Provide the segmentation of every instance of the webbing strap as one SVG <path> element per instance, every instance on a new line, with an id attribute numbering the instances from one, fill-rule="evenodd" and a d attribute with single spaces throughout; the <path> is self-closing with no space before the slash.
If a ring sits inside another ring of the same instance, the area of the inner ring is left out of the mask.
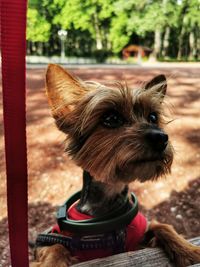
<path id="1" fill-rule="evenodd" d="M 28 267 L 28 235 L 27 212 L 27 170 L 26 147 L 26 138 L 25 123 L 26 119 L 25 108 L 25 71 L 26 37 L 26 18 L 27 0 L 1 0 L 1 42 L 2 64 L 3 103 L 4 115 L 5 150 L 6 156 L 7 186 L 8 219 L 9 227 L 9 235 L 12 267 Z"/>

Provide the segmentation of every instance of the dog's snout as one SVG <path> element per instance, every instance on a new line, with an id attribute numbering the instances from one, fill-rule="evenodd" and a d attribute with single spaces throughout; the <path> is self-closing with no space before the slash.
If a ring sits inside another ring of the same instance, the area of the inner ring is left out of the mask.
<path id="1" fill-rule="evenodd" d="M 161 152 L 164 151 L 168 143 L 168 135 L 166 134 L 162 131 L 158 129 L 153 129 L 146 132 L 145 136 L 147 140 L 147 141 L 151 146 L 151 147 L 157 151 Z"/>

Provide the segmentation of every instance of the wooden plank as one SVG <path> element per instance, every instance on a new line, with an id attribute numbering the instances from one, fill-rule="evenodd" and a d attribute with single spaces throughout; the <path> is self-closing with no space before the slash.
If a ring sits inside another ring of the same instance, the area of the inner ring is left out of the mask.
<path id="1" fill-rule="evenodd" d="M 100 259 L 97 259 L 79 264 L 74 265 L 74 266 L 79 267 L 89 267 L 102 266 L 106 267 L 110 266 L 123 267 L 128 266 L 141 267 L 148 267 L 153 266 L 151 267 L 162 266 L 167 266 L 165 265 L 171 266 L 163 251 L 157 248 L 155 249 L 146 249 L 133 252 L 124 253 Z"/>
<path id="2" fill-rule="evenodd" d="M 148 248 L 141 250 L 132 252 L 128 252 L 115 255 L 108 257 L 89 261 L 73 265 L 75 267 L 108 267 L 112 266 L 121 267 L 129 267 L 127 266 L 142 267 L 174 267 L 174 265 L 170 263 L 163 250 L 159 248 Z M 198 237 L 190 240 L 189 241 L 196 245 L 200 245 L 200 237 Z M 200 264 L 196 264 L 191 266 L 189 267 L 200 267 Z"/>

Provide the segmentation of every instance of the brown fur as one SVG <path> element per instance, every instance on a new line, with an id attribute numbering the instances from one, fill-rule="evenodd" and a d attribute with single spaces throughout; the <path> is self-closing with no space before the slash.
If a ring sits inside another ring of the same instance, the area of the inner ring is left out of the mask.
<path id="1" fill-rule="evenodd" d="M 149 230 L 153 232 L 156 238 L 156 244 L 163 247 L 165 251 L 173 262 L 175 262 L 176 266 L 183 267 L 188 266 L 195 263 L 200 263 L 200 247 L 193 245 L 185 240 L 182 236 L 177 234 L 173 227 L 170 225 L 158 223 L 154 221 L 149 225 Z"/>
<path id="2" fill-rule="evenodd" d="M 159 117 L 159 127 L 163 127 L 163 112 L 161 103 L 163 100 L 163 84 L 157 84 L 149 88 L 150 84 L 143 88 L 138 90 L 130 89 L 119 83 L 113 87 L 108 87 L 97 84 L 85 84 L 77 80 L 74 82 L 75 78 L 72 79 L 70 75 L 66 73 L 65 84 L 57 83 L 54 77 L 61 71 L 62 75 L 64 70 L 54 65 L 49 69 L 53 68 L 54 72 L 53 79 L 51 71 L 47 70 L 47 89 L 53 114 L 56 120 L 58 128 L 68 135 L 67 150 L 78 166 L 89 172 L 95 179 L 104 182 L 117 182 L 123 179 L 123 182 L 128 183 L 136 179 L 143 181 L 156 178 L 169 172 L 173 158 L 172 148 L 169 142 L 162 161 L 149 162 L 148 160 L 155 156 L 155 152 L 146 149 L 144 137 L 145 132 L 148 127 L 147 117 L 150 112 L 156 111 Z M 99 124 L 100 119 L 104 112 L 110 109 L 118 110 L 126 119 L 126 123 L 118 130 L 113 131 L 104 127 Z M 146 162 L 140 163 L 145 154 Z M 85 140 L 83 146 L 79 141 Z M 68 93 L 68 88 L 71 82 L 71 88 Z M 77 95 L 76 101 L 73 90 Z"/>
<path id="3" fill-rule="evenodd" d="M 164 134 L 163 126 L 165 125 L 163 106 L 163 102 L 167 87 L 166 81 L 164 75 L 157 76 L 141 88 L 133 90 L 120 83 L 115 83 L 111 86 L 106 86 L 92 82 L 84 82 L 74 77 L 59 66 L 55 65 L 49 65 L 47 72 L 46 79 L 47 93 L 53 116 L 59 129 L 65 133 L 67 137 L 66 144 L 66 150 L 71 156 L 75 163 L 90 174 L 101 186 L 96 184 L 97 188 L 106 188 L 104 194 L 104 200 L 98 200 L 96 204 L 97 208 L 101 209 L 110 196 L 114 196 L 123 190 L 131 181 L 138 180 L 142 182 L 149 180 L 154 180 L 163 175 L 169 174 L 173 158 L 173 149 L 169 140 L 162 151 L 156 151 L 147 139 L 148 133 L 155 130 Z M 200 262 L 200 248 L 194 246 L 190 244 L 177 234 L 171 226 L 152 222 L 149 228 L 156 236 L 156 242 L 164 247 L 172 260 L 176 262 L 177 266 L 183 267 L 190 263 L 196 263 Z M 53 245 L 55 246 L 41 248 L 36 259 L 41 263 L 35 263 L 31 266 L 51 267 L 49 266 L 67 266 L 73 263 L 74 261 L 69 252 L 60 245 Z M 121 115 L 122 123 L 119 127 L 113 128 L 105 127 L 103 121 L 106 114 L 111 111 Z M 149 122 L 149 116 L 152 112 L 156 113 L 158 117 L 156 123 Z M 90 200 L 80 208 L 86 207 L 92 212 L 91 200 L 95 199 L 90 195 Z"/>
<path id="4" fill-rule="evenodd" d="M 71 256 L 69 251 L 59 244 L 58 244 L 47 247 L 38 248 L 36 252 L 36 261 L 38 262 L 32 262 L 30 265 L 30 267 L 67 267 L 78 262 L 76 258 Z"/>

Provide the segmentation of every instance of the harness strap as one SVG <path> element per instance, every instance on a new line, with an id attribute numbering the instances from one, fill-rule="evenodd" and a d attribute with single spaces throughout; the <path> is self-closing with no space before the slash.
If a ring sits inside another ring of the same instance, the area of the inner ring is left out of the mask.
<path id="1" fill-rule="evenodd" d="M 126 233 L 125 229 L 121 229 L 119 230 L 104 234 L 93 235 L 83 236 L 66 236 L 49 232 L 42 232 L 44 233 L 38 235 L 36 241 L 36 247 L 41 246 L 49 246 L 55 244 L 61 244 L 71 251 L 80 250 L 106 249 L 112 249 L 114 254 L 115 253 L 121 253 L 125 251 L 125 243 Z"/>
<path id="2" fill-rule="evenodd" d="M 25 36 L 26 32 L 26 16 L 27 0 L 1 0 L 1 41 L 2 63 L 3 104 L 4 112 L 5 151 L 6 157 L 7 185 L 8 222 L 9 224 L 9 235 L 12 267 L 24 267 L 29 265 L 28 260 L 28 235 L 27 212 L 27 170 L 26 147 L 25 116 L 25 66 L 26 40 Z"/>

